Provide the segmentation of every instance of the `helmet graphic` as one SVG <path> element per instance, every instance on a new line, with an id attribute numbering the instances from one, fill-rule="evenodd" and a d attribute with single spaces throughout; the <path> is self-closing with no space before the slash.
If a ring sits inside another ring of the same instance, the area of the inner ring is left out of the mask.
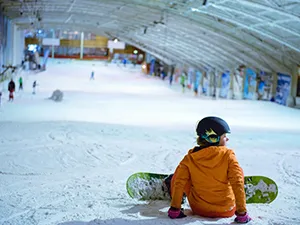
<path id="1" fill-rule="evenodd" d="M 196 128 L 197 135 L 202 139 L 203 139 L 209 143 L 215 144 L 220 142 L 220 136 L 226 133 L 230 133 L 230 129 L 228 124 L 222 119 L 218 117 L 214 117 L 213 116 L 209 117 L 206 117 L 199 121 Z"/>

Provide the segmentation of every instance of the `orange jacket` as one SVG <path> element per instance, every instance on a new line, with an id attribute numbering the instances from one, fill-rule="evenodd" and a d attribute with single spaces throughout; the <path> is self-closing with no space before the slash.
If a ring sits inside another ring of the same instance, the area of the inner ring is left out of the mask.
<path id="1" fill-rule="evenodd" d="M 194 213 L 202 216 L 213 217 L 229 217 L 234 215 L 235 208 L 237 212 L 246 212 L 246 201 L 244 187 L 244 176 L 233 151 L 224 146 L 211 146 L 195 152 L 191 149 L 178 166 L 172 179 L 172 185 L 171 190 L 172 196 L 171 207 L 180 208 L 183 194 L 185 192 L 187 196 L 190 206 Z"/>

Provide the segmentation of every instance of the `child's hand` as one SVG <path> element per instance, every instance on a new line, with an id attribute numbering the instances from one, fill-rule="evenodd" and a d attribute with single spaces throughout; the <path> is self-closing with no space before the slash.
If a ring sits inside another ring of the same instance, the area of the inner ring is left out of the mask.
<path id="1" fill-rule="evenodd" d="M 174 219 L 186 217 L 186 216 L 183 211 L 183 209 L 178 209 L 173 207 L 169 207 L 171 208 L 168 210 L 168 216 L 172 219 Z"/>
<path id="2" fill-rule="evenodd" d="M 238 212 L 235 213 L 236 217 L 234 221 L 237 223 L 249 223 L 247 222 L 251 221 L 251 219 L 247 212 L 243 213 L 236 213 Z"/>

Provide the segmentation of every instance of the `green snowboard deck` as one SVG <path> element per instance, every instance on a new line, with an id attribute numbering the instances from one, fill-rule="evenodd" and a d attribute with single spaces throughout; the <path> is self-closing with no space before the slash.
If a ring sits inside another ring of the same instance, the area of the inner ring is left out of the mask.
<path id="1" fill-rule="evenodd" d="M 130 197 L 140 200 L 170 200 L 170 196 L 167 192 L 163 191 L 163 179 L 167 177 L 167 174 L 162 174 L 143 172 L 139 172 L 131 175 L 127 180 L 126 185 L 127 191 Z M 271 179 L 267 177 L 263 176 L 245 176 L 245 186 L 246 200 L 247 204 L 259 203 L 260 204 L 266 204 L 270 203 L 275 200 L 278 194 L 278 188 L 276 183 Z"/>

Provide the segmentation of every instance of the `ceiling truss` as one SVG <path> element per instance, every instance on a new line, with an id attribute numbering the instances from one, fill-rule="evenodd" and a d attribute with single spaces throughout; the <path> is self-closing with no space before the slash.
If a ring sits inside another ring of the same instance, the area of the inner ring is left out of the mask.
<path id="1" fill-rule="evenodd" d="M 300 2 L 296 0 L 207 0 L 147 0 L 70 0 L 66 1 L 56 0 L 0 0 L 3 13 L 22 29 L 40 28 L 47 29 L 71 29 L 103 35 L 109 34 L 146 51 L 169 64 L 177 63 L 191 65 L 200 68 L 213 67 L 219 70 L 233 69 L 242 64 L 270 72 L 274 71 L 291 72 L 293 64 L 300 64 Z"/>

